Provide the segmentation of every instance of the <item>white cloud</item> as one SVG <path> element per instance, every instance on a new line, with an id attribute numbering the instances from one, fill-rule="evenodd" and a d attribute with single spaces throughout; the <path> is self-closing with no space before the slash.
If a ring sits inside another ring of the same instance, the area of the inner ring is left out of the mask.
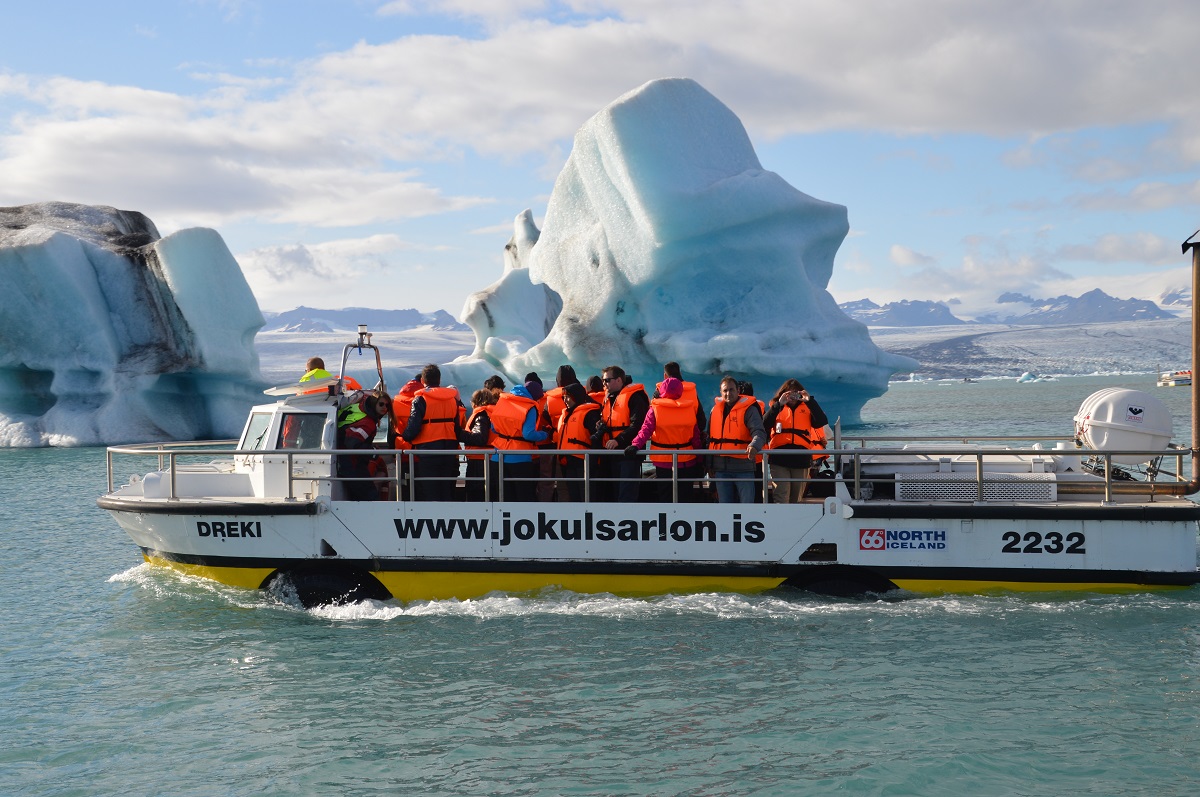
<path id="1" fill-rule="evenodd" d="M 930 265 L 936 262 L 935 258 L 918 252 L 908 247 L 894 243 L 889 250 L 890 258 L 894 264 L 904 267 L 908 267 L 922 265 Z"/>
<path id="2" fill-rule="evenodd" d="M 1129 235 L 1108 234 L 1086 244 L 1074 244 L 1061 247 L 1055 251 L 1055 259 L 1112 263 L 1127 263 L 1177 266 L 1181 258 L 1179 243 L 1148 232 L 1142 232 Z"/>
<path id="3" fill-rule="evenodd" d="M 1177 207 L 1186 207 L 1200 205 L 1200 180 L 1173 182 L 1160 181 L 1139 183 L 1127 191 L 1109 189 L 1089 194 L 1076 195 L 1068 200 L 1069 204 L 1082 210 L 1107 212 L 1154 211 Z"/>
<path id="4" fill-rule="evenodd" d="M 380 44 L 364 43 L 300 63 L 282 78 L 245 77 L 225 72 L 201 76 L 221 85 L 193 97 L 63 79 L 32 82 L 20 75 L 0 75 L 0 91 L 21 91 L 39 102 L 0 143 L 1 201 L 22 202 L 49 196 L 99 201 L 95 187 L 125 183 L 126 203 L 155 208 L 169 190 L 158 175 L 167 175 L 177 185 L 169 212 L 209 217 L 315 221 L 318 209 L 366 192 L 344 217 L 377 206 L 372 219 L 456 210 L 484 200 L 477 197 L 443 197 L 438 187 L 420 184 L 405 163 L 459 156 L 466 148 L 492 158 L 542 152 L 559 166 L 562 144 L 589 115 L 621 93 L 657 76 L 692 75 L 733 108 L 753 131 L 773 136 L 819 130 L 962 131 L 1006 135 L 1154 121 L 1175 122 L 1176 148 L 1200 158 L 1200 106 L 1182 99 L 1191 96 L 1190 32 L 1200 27 L 1200 6 L 1189 2 L 1088 6 L 1086 14 L 1073 4 L 1034 4 L 1015 14 L 1008 7 L 937 0 L 865 8 L 832 0 L 800 3 L 766 0 L 698 6 L 693 2 L 492 0 L 439 4 L 415 2 L 381 4 L 380 13 L 438 13 L 488 20 L 493 27 L 481 38 L 415 35 Z M 1079 202 L 1153 207 L 1198 201 L 1196 184 L 1147 183 L 1123 197 L 1104 193 Z M 256 9 L 251 3 L 221 2 L 217 6 L 231 18 Z M 1144 42 L 1153 42 L 1154 58 L 1146 58 Z"/>

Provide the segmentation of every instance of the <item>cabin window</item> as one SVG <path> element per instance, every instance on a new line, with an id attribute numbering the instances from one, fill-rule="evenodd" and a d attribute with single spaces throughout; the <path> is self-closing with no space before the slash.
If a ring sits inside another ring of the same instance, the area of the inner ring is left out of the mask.
<path id="1" fill-rule="evenodd" d="M 323 413 L 284 413 L 277 449 L 320 449 L 327 415 Z"/>
<path id="2" fill-rule="evenodd" d="M 260 450 L 266 448 L 267 444 L 266 435 L 269 428 L 272 415 L 271 413 L 252 413 L 247 424 L 246 428 L 239 446 L 240 450 Z"/>

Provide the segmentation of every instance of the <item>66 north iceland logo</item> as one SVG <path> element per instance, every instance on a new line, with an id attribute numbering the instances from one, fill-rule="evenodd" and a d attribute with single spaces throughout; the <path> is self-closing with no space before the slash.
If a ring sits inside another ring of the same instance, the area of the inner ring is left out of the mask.
<path id="1" fill-rule="evenodd" d="M 901 530 L 874 528 L 872 529 L 859 529 L 859 550 L 870 551 L 897 550 L 901 549 L 942 550 L 946 549 L 946 530 Z"/>

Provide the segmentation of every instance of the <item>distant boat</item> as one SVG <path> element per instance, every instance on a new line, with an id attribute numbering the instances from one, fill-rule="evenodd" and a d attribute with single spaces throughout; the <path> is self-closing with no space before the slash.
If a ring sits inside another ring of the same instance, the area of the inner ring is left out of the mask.
<path id="1" fill-rule="evenodd" d="M 1176 386 L 1190 386 L 1192 383 L 1192 370 L 1179 370 L 1177 371 L 1165 371 L 1161 373 L 1157 383 L 1159 387 Z"/>

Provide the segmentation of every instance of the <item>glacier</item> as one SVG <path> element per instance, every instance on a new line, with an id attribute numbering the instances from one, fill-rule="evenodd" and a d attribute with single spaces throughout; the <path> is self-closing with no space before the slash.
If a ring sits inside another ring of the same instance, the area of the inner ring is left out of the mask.
<path id="1" fill-rule="evenodd" d="M 916 360 L 884 352 L 874 345 L 865 326 L 843 314 L 827 290 L 835 255 L 849 230 L 846 207 L 809 197 L 761 165 L 743 125 L 732 111 L 692 79 L 670 78 L 651 81 L 615 100 L 580 127 L 565 165 L 557 178 L 540 231 L 527 210 L 516 218 L 500 281 L 470 296 L 460 318 L 476 332 L 475 351 L 445 366 L 455 382 L 474 385 L 496 370 L 515 381 L 529 371 L 552 375 L 560 364 L 571 363 L 582 376 L 615 364 L 645 383 L 659 380 L 664 362 L 675 361 L 712 396 L 722 374 L 753 381 L 759 394 L 771 393 L 784 379 L 795 376 L 847 422 L 856 420 L 864 402 L 885 392 L 891 374 L 916 369 Z"/>
<path id="2" fill-rule="evenodd" d="M 141 213 L 106 207 L 52 202 L 0 208 L 0 274 L 7 301 L 0 319 L 0 446 L 89 445 L 148 440 L 228 438 L 240 433 L 247 408 L 261 397 L 262 381 L 253 337 L 265 321 L 236 261 L 217 232 L 202 228 L 185 229 L 162 238 L 152 221 Z"/>

